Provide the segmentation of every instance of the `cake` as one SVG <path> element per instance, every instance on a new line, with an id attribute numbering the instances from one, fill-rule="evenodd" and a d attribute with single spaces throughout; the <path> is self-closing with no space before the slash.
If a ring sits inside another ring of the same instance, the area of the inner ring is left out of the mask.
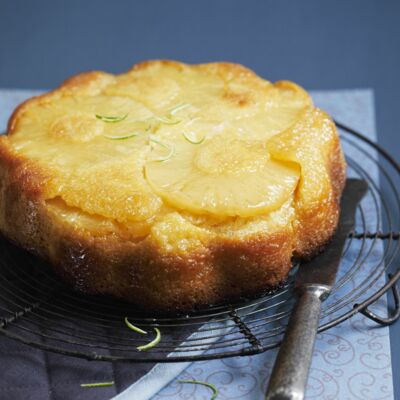
<path id="1" fill-rule="evenodd" d="M 115 75 L 96 71 L 79 74 L 67 80 L 59 88 L 20 104 L 10 118 L 6 134 L 0 138 L 0 229 L 4 236 L 49 262 L 61 278 L 78 290 L 88 293 L 110 295 L 133 303 L 136 307 L 153 311 L 179 312 L 256 295 L 279 286 L 287 278 L 293 259 L 307 259 L 321 251 L 334 233 L 338 222 L 340 197 L 345 181 L 345 163 L 335 125 L 327 114 L 316 107 L 305 90 L 290 81 L 268 82 L 240 64 L 214 63 L 195 65 L 163 60 L 139 63 L 125 74 Z"/>

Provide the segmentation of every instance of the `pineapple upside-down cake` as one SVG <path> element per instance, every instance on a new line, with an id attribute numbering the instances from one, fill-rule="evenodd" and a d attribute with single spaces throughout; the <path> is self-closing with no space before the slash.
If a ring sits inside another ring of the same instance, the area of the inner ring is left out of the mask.
<path id="1" fill-rule="evenodd" d="M 48 260 L 62 277 L 77 289 L 88 293 L 113 295 L 150 310 L 180 311 L 254 295 L 277 286 L 286 279 L 294 257 L 302 259 L 315 255 L 331 238 L 338 222 L 339 202 L 345 179 L 345 164 L 336 129 L 329 116 L 314 106 L 307 92 L 288 80 L 270 84 L 243 66 L 226 63 L 190 65 L 172 61 L 151 61 L 136 65 L 129 72 L 119 75 L 97 72 L 84 73 L 71 78 L 55 90 L 22 103 L 10 118 L 7 135 L 0 138 L 0 229 L 6 237 Z"/>

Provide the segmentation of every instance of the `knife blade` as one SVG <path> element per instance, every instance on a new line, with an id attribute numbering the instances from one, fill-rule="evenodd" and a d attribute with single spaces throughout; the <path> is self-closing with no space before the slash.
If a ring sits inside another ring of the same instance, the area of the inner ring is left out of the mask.
<path id="1" fill-rule="evenodd" d="M 319 320 L 321 308 L 321 304 L 329 295 L 335 282 L 343 251 L 347 237 L 354 227 L 357 206 L 368 190 L 368 186 L 365 181 L 357 179 L 348 179 L 341 198 L 341 211 L 337 230 L 331 242 L 321 254 L 308 262 L 301 264 L 295 278 L 295 289 L 298 299 L 291 316 L 272 372 L 266 395 L 266 400 L 302 400 L 304 396 Z"/>
<path id="2" fill-rule="evenodd" d="M 310 261 L 301 265 L 296 275 L 295 284 L 295 290 L 301 290 L 304 285 L 314 284 L 324 286 L 326 289 L 325 295 L 327 295 L 335 282 L 337 273 L 346 239 L 354 227 L 357 206 L 367 191 L 368 187 L 365 181 L 357 179 L 348 179 L 342 194 L 341 203 L 341 211 L 337 229 L 331 241 L 322 253 L 315 257 Z"/>

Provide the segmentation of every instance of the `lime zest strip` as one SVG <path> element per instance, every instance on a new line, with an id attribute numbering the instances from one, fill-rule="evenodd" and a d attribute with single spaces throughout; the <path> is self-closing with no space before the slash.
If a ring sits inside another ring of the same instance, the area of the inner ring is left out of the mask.
<path id="1" fill-rule="evenodd" d="M 136 326 L 129 322 L 128 317 L 125 317 L 124 320 L 125 323 L 128 328 L 136 332 L 141 334 L 145 334 L 145 336 L 148 332 L 143 330 L 140 328 Z"/>
<path id="2" fill-rule="evenodd" d="M 156 336 L 154 340 L 145 345 L 139 346 L 137 348 L 138 351 L 145 351 L 150 349 L 154 347 L 160 342 L 161 338 L 161 333 L 159 329 L 158 328 L 154 328 L 155 333 L 156 331 Z"/>
<path id="3" fill-rule="evenodd" d="M 169 110 L 169 114 L 172 115 L 176 114 L 177 112 L 190 106 L 190 104 L 186 103 L 181 103 Z"/>
<path id="4" fill-rule="evenodd" d="M 139 136 L 143 133 L 133 133 L 123 136 L 114 136 L 102 135 L 106 138 L 112 140 L 124 140 Z"/>
<path id="5" fill-rule="evenodd" d="M 209 400 L 214 400 L 217 398 L 218 392 L 217 388 L 212 384 L 211 383 L 194 380 L 178 380 L 179 383 L 183 383 L 196 384 L 202 385 L 207 387 L 212 390 L 213 393 Z"/>
<path id="6" fill-rule="evenodd" d="M 128 112 L 127 114 L 120 116 L 105 116 L 97 114 L 95 115 L 97 119 L 101 120 L 105 122 L 114 123 L 122 121 L 126 119 L 128 115 Z"/>
<path id="7" fill-rule="evenodd" d="M 107 387 L 112 386 L 114 385 L 114 381 L 108 381 L 110 382 L 105 382 L 91 383 L 81 384 L 79 385 L 83 388 L 90 388 L 103 387 Z"/>
<path id="8" fill-rule="evenodd" d="M 173 145 L 168 145 L 155 139 L 151 137 L 150 140 L 150 141 L 159 145 L 169 150 L 171 150 L 170 151 L 167 156 L 160 158 L 158 158 L 151 161 L 163 162 L 166 161 L 172 157 L 175 153 L 175 146 Z"/>
<path id="9" fill-rule="evenodd" d="M 156 116 L 153 118 L 157 121 L 167 125 L 175 125 L 180 123 L 182 121 L 179 119 L 172 119 L 166 116 Z"/>
<path id="10" fill-rule="evenodd" d="M 171 125 L 175 125 L 183 121 L 179 119 L 170 118 L 172 117 L 179 111 L 191 105 L 187 103 L 181 103 L 169 110 L 166 115 L 160 116 L 154 116 L 153 119 L 164 124 Z"/>
<path id="11" fill-rule="evenodd" d="M 197 141 L 196 141 L 192 139 L 184 132 L 182 134 L 183 136 L 189 143 L 194 144 L 200 144 L 205 141 L 205 136 L 199 140 Z"/>

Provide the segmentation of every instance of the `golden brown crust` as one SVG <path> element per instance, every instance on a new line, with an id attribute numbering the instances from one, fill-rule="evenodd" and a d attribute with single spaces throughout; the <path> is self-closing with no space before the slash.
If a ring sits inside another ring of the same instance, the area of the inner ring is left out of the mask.
<path id="1" fill-rule="evenodd" d="M 25 193 L 29 198 L 34 199 L 41 198 L 43 192 L 44 182 L 46 178 L 45 172 L 41 169 L 35 163 L 12 151 L 7 145 L 8 137 L 7 136 L 0 137 L 0 164 L 2 168 L 0 168 L 0 184 L 2 188 L 7 184 L 13 187 L 18 191 Z"/>
<path id="2" fill-rule="evenodd" d="M 327 167 L 332 190 L 329 196 L 325 200 L 312 207 L 308 207 L 298 212 L 298 216 L 299 224 L 296 232 L 297 242 L 295 247 L 294 256 L 301 259 L 308 259 L 319 253 L 330 240 L 336 229 L 338 223 L 340 210 L 340 200 L 346 179 L 346 172 L 345 163 L 338 136 L 334 136 L 331 150 L 329 152 Z"/>
<path id="3" fill-rule="evenodd" d="M 85 292 L 109 294 L 132 302 L 144 308 L 164 311 L 189 310 L 195 306 L 217 303 L 257 293 L 277 285 L 286 279 L 293 255 L 306 259 L 323 247 L 335 231 L 338 219 L 340 197 L 345 181 L 345 164 L 336 131 L 332 125 L 333 134 L 330 148 L 327 152 L 326 166 L 330 181 L 329 194 L 318 202 L 296 209 L 297 224 L 288 224 L 272 232 L 259 232 L 245 236 L 240 235 L 229 238 L 221 235 L 205 241 L 196 248 L 180 253 L 168 252 L 149 236 L 139 240 L 122 240 L 117 233 L 109 235 L 94 235 L 69 223 L 57 219 L 51 211 L 43 195 L 46 180 L 50 179 L 37 164 L 12 151 L 7 137 L 0 138 L 0 229 L 6 236 L 50 261 L 61 276 L 76 288 Z M 83 87 L 90 91 L 96 91 L 98 81 L 108 81 L 113 79 L 112 75 L 100 72 L 88 72 L 69 79 L 63 83 L 59 89 L 26 101 L 15 110 L 10 119 L 8 127 L 8 135 L 12 135 L 25 111 L 35 102 L 46 101 L 53 96 L 59 96 L 64 91 L 72 91 Z M 228 75 L 232 78 L 244 78 L 256 76 L 253 72 L 241 66 L 227 63 L 215 63 L 198 66 L 218 74 Z M 174 61 L 144 62 L 135 66 L 134 70 L 148 68 L 160 63 L 179 69 L 184 65 Z M 230 99 L 241 105 L 247 99 L 229 93 Z M 292 85 L 287 82 L 282 82 L 277 85 Z"/>

